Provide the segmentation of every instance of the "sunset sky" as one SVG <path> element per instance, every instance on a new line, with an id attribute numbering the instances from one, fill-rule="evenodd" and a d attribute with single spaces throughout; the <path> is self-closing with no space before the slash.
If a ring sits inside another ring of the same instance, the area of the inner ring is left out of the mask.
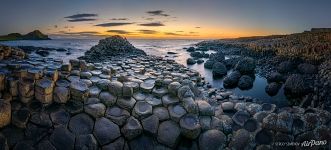
<path id="1" fill-rule="evenodd" d="M 331 21 L 330 17 L 331 11 L 331 1 L 327 0 L 233 0 L 140 0 L 53 0 L 1 0 L 0 11 L 0 35 L 16 32 L 24 34 L 33 30 L 38 29 L 54 38 L 71 37 L 88 38 L 118 34 L 122 35 L 128 38 L 160 38 L 209 39 L 278 34 L 285 34 L 304 31 L 314 27 L 331 27 Z"/>

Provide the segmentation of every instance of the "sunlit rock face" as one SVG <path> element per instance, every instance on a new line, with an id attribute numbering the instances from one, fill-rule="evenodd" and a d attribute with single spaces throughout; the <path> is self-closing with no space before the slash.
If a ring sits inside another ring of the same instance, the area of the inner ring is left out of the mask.
<path id="1" fill-rule="evenodd" d="M 134 54 L 141 55 L 146 55 L 146 53 L 142 50 L 136 48 L 131 44 L 127 41 L 127 39 L 117 35 L 100 40 L 98 44 L 98 45 L 93 46 L 90 50 L 85 53 L 85 58 L 90 61 L 98 61 L 105 60 L 110 57 L 112 56 L 125 55 L 130 55 Z"/>

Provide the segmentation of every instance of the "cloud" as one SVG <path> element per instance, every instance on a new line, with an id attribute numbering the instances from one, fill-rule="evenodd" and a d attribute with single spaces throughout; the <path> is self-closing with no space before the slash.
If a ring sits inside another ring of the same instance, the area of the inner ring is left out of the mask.
<path id="1" fill-rule="evenodd" d="M 97 14 L 92 14 L 84 13 L 82 14 L 77 14 L 65 17 L 63 18 L 75 19 L 79 18 L 92 17 L 96 17 L 99 15 Z"/>
<path id="2" fill-rule="evenodd" d="M 73 22 L 81 22 L 90 21 L 94 21 L 97 19 L 87 18 L 80 18 L 76 19 L 71 19 L 66 21 Z"/>
<path id="3" fill-rule="evenodd" d="M 162 16 L 167 17 L 171 15 L 165 14 L 163 10 L 155 10 L 153 11 L 149 11 L 145 12 L 153 16 Z"/>
<path id="4" fill-rule="evenodd" d="M 183 31 L 175 31 L 178 32 L 185 32 Z"/>
<path id="5" fill-rule="evenodd" d="M 120 20 L 118 21 L 130 20 L 127 18 L 113 18 L 109 20 Z"/>
<path id="6" fill-rule="evenodd" d="M 58 33 L 66 35 L 81 36 L 92 36 L 100 34 L 99 32 L 91 31 L 76 32 L 69 32 L 63 31 L 59 31 Z"/>
<path id="7" fill-rule="evenodd" d="M 196 27 L 194 28 L 202 28 L 198 26 Z"/>
<path id="8" fill-rule="evenodd" d="M 145 18 L 145 20 L 151 21 L 155 19 L 153 18 Z"/>
<path id="9" fill-rule="evenodd" d="M 188 33 L 193 34 L 197 33 L 199 32 L 190 32 Z"/>
<path id="10" fill-rule="evenodd" d="M 129 25 L 134 23 L 126 22 L 113 22 L 111 23 L 105 23 L 94 25 L 96 26 L 105 27 L 120 26 Z"/>
<path id="11" fill-rule="evenodd" d="M 130 32 L 123 30 L 108 30 L 107 32 L 118 34 L 129 34 L 132 32 Z"/>
<path id="12" fill-rule="evenodd" d="M 164 32 L 165 35 L 178 36 L 196 36 L 198 35 L 188 34 L 182 34 L 171 32 Z"/>
<path id="13" fill-rule="evenodd" d="M 136 30 L 143 34 L 154 34 L 159 33 L 157 31 L 153 30 L 147 30 L 141 29 L 143 30 Z"/>
<path id="14" fill-rule="evenodd" d="M 148 23 L 138 24 L 141 26 L 149 26 L 153 27 L 158 26 L 165 26 L 163 23 L 159 22 L 150 22 L 152 23 Z"/>

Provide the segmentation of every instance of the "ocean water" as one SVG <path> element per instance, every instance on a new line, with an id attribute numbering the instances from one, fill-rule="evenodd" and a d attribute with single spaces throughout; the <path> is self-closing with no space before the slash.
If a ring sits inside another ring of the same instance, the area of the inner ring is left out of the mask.
<path id="1" fill-rule="evenodd" d="M 212 86 L 216 88 L 223 88 L 223 78 L 217 79 L 213 79 L 211 70 L 204 68 L 204 64 L 186 65 L 186 59 L 190 57 L 189 53 L 182 48 L 191 46 L 203 40 L 164 40 L 154 39 L 150 40 L 142 39 L 130 39 L 129 41 L 136 47 L 144 50 L 147 54 L 152 55 L 160 56 L 164 57 L 168 59 L 173 59 L 177 62 L 186 66 L 192 69 L 199 71 Z M 61 59 L 65 62 L 67 62 L 71 59 L 83 56 L 85 51 L 89 50 L 90 48 L 98 43 L 99 39 L 53 39 L 55 40 L 36 41 L 32 41 L 28 40 L 24 41 L 12 41 L 0 42 L 2 44 L 12 46 L 33 46 L 42 47 L 59 48 L 63 48 L 68 49 L 71 53 L 71 55 L 67 55 L 66 52 L 60 52 L 52 51 L 48 57 L 56 58 L 57 59 Z M 284 94 L 283 87 L 276 96 L 270 96 L 265 92 L 265 88 L 267 83 L 266 79 L 258 75 L 256 75 L 254 83 L 253 88 L 246 90 L 241 90 L 238 88 L 231 89 L 236 95 L 241 96 L 249 96 L 260 99 L 264 102 L 269 103 L 274 103 L 281 107 L 287 105 L 287 100 Z M 177 54 L 167 54 L 167 52 L 173 52 Z"/>

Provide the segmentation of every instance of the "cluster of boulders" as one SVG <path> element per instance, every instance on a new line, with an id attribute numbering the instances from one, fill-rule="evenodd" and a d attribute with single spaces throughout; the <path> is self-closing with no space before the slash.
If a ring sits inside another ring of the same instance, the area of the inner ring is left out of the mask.
<path id="1" fill-rule="evenodd" d="M 25 53 L 21 49 L 7 46 L 3 45 L 0 45 L 0 60 L 9 59 L 7 58 L 14 59 L 19 59 L 17 60 L 23 59 L 27 57 Z"/>
<path id="2" fill-rule="evenodd" d="M 98 44 L 98 45 L 93 46 L 90 50 L 86 51 L 85 56 L 81 57 L 86 60 L 95 62 L 107 60 L 113 56 L 128 55 L 146 55 L 146 53 L 142 50 L 135 48 L 132 44 L 128 42 L 126 38 L 116 35 L 100 40 Z"/>
<path id="3" fill-rule="evenodd" d="M 188 58 L 187 60 L 187 64 L 190 65 L 197 64 L 195 63 L 199 64 L 202 64 L 204 62 L 203 58 L 208 58 L 211 56 L 205 52 L 209 50 L 210 49 L 200 47 L 196 48 L 192 47 L 186 48 L 186 51 L 189 52 L 190 52 L 190 56 L 193 58 Z"/>

